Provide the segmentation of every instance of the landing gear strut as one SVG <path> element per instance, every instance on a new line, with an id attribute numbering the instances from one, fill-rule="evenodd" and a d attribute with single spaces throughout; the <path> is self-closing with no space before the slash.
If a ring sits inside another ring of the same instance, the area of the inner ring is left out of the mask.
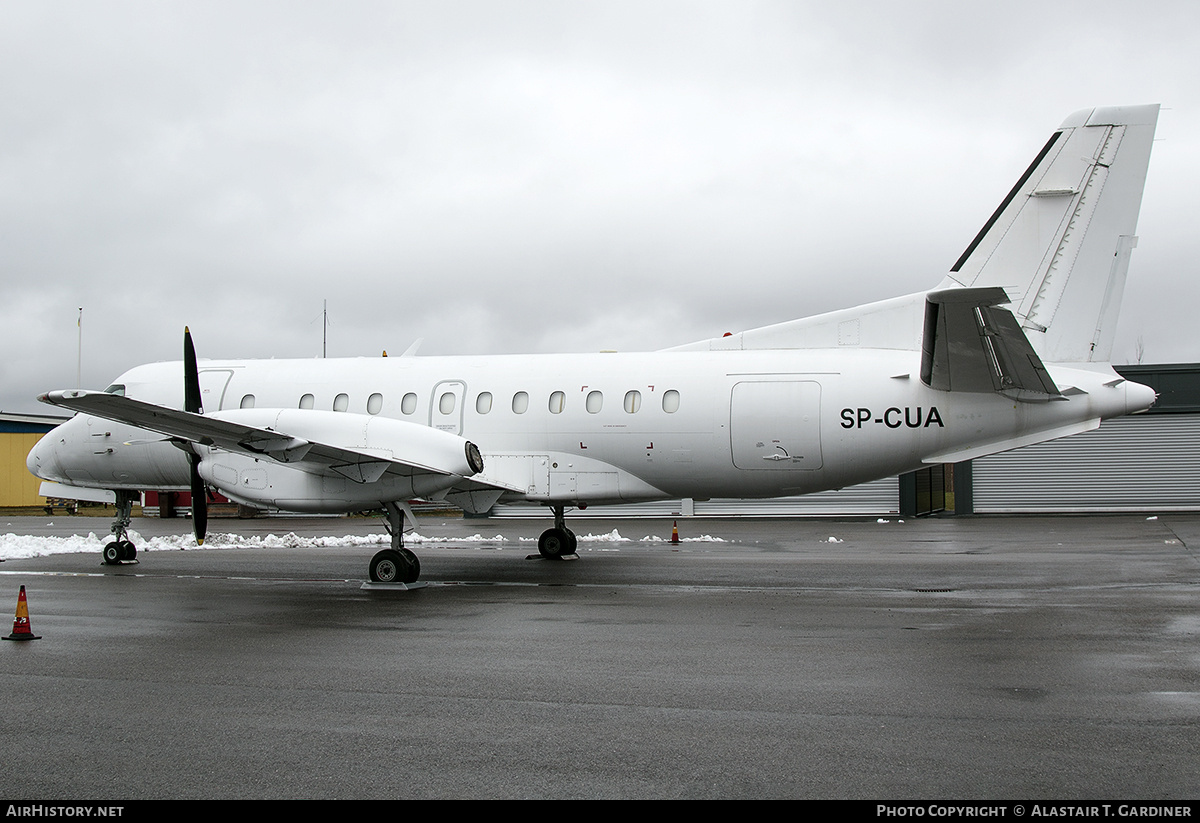
<path id="1" fill-rule="evenodd" d="M 136 559 L 136 547 L 128 538 L 127 531 L 130 524 L 132 507 L 135 497 L 134 493 L 126 491 L 116 491 L 116 498 L 117 513 L 111 528 L 113 540 L 105 545 L 102 552 L 103 562 L 107 565 L 117 565 L 125 561 L 132 561 Z"/>
<path id="2" fill-rule="evenodd" d="M 406 506 L 391 502 L 385 503 L 386 527 L 391 537 L 391 548 L 376 553 L 370 562 L 369 574 L 371 582 L 415 584 L 420 574 L 420 561 L 413 552 L 403 547 L 403 532 Z M 407 510 L 411 519 L 411 510 Z"/>
<path id="3" fill-rule="evenodd" d="M 539 551 L 544 558 L 551 559 L 561 559 L 565 556 L 575 554 L 577 549 L 577 539 L 575 534 L 565 526 L 565 504 L 550 504 L 554 515 L 554 527 L 543 532 L 539 539 Z"/>

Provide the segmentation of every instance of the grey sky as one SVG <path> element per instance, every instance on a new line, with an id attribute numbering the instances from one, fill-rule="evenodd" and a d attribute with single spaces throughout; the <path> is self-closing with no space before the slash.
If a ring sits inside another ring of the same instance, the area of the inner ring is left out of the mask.
<path id="1" fill-rule="evenodd" d="M 315 3 L 8 2 L 0 11 L 0 268 L 4 277 L 0 409 L 43 413 L 35 394 L 76 384 L 76 309 L 84 306 L 84 385 L 99 388 L 136 363 L 179 358 L 183 325 L 191 325 L 202 357 L 309 357 L 321 354 L 321 300 L 330 302 L 330 356 L 398 353 L 420 336 L 425 354 L 658 348 L 935 286 L 1053 129 L 1072 111 L 1097 105 L 1163 103 L 1114 359 L 1131 361 L 1140 335 L 1148 362 L 1200 361 L 1192 330 L 1197 294 L 1194 229 L 1200 173 L 1200 7 L 1193 2 L 1103 3 L 812 3 L 357 2 Z"/>

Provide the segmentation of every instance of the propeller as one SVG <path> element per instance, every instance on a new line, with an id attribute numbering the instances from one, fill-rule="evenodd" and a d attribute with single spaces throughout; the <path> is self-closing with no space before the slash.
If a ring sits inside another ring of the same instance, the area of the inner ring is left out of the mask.
<path id="1" fill-rule="evenodd" d="M 198 545 L 203 545 L 207 527 L 207 495 L 205 485 L 199 473 L 198 468 L 201 458 L 193 445 L 193 450 L 189 452 L 193 528 Z M 203 414 L 196 353 L 189 328 L 185 326 L 184 341 L 184 410 L 190 413 Z"/>

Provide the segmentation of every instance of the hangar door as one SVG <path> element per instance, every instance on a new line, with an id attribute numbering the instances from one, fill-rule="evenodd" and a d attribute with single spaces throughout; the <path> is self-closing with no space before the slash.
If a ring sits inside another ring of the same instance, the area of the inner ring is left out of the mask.
<path id="1" fill-rule="evenodd" d="M 975 460 L 972 465 L 974 509 L 978 513 L 1185 510 L 1200 510 L 1200 414 L 1145 414 L 1108 420 L 1097 430 Z"/>

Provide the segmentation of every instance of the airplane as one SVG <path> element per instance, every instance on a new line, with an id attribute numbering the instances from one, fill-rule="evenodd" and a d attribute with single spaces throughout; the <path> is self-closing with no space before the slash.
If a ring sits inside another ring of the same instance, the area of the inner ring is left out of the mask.
<path id="1" fill-rule="evenodd" d="M 937 464 L 967 460 L 1096 428 L 1106 418 L 1145 411 L 1157 400 L 1154 390 L 1117 376 L 1108 361 L 1130 259 L 1159 105 L 1085 109 L 1066 118 L 941 281 L 930 290 L 653 352 L 539 355 L 201 361 L 185 328 L 183 362 L 141 365 L 126 372 L 104 391 L 54 390 L 38 399 L 78 413 L 44 437 L 29 454 L 26 466 L 64 498 L 101 488 L 115 493 L 119 511 L 103 559 L 113 565 L 137 556 L 127 534 L 132 503 L 140 490 L 191 490 L 195 538 L 202 543 L 207 527 L 207 490 L 260 509 L 328 513 L 383 509 L 392 544 L 372 557 L 368 571 L 374 582 L 410 584 L 419 579 L 420 561 L 402 542 L 411 499 L 443 501 L 478 514 L 500 501 L 532 501 L 549 506 L 554 522 L 538 539 L 541 556 L 561 559 L 577 549 L 564 515 L 568 507 L 680 498 L 769 498 L 836 489 Z"/>

